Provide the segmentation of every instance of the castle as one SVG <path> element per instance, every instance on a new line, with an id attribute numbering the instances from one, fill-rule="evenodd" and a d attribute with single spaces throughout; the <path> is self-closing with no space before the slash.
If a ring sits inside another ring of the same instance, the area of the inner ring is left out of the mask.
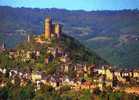
<path id="1" fill-rule="evenodd" d="M 45 39 L 52 39 L 50 38 L 56 35 L 57 38 L 61 38 L 60 37 L 62 31 L 61 30 L 62 28 L 60 24 L 58 23 L 53 24 L 51 19 L 52 18 L 48 17 L 45 19 L 44 28 L 44 33 L 43 34 Z"/>
<path id="2" fill-rule="evenodd" d="M 56 39 L 59 39 L 61 35 L 62 31 L 62 25 L 58 23 L 54 23 L 53 25 L 51 18 L 50 17 L 46 17 L 45 21 L 44 22 L 44 31 L 41 35 L 36 37 L 35 40 L 37 43 L 41 43 L 42 44 L 46 42 L 45 40 L 51 40 L 52 37 L 56 37 Z"/>

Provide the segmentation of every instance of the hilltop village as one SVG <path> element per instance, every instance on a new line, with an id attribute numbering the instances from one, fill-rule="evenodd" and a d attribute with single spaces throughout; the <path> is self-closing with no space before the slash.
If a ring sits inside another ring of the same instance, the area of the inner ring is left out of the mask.
<path id="1" fill-rule="evenodd" d="M 102 64 L 90 63 L 90 64 L 83 62 L 79 63 L 75 63 L 73 60 L 74 58 L 75 57 L 71 58 L 71 52 L 66 48 L 64 48 L 60 41 L 62 33 L 62 25 L 58 23 L 53 23 L 50 17 L 45 18 L 44 27 L 44 33 L 38 36 L 28 36 L 27 39 L 24 44 L 17 46 L 18 49 L 8 49 L 8 50 L 4 48 L 4 45 L 1 46 L 0 49 L 1 56 L 7 54 L 5 58 L 6 58 L 8 62 L 4 62 L 1 58 L 0 65 L 0 88 L 7 86 L 8 82 L 4 79 L 9 78 L 11 84 L 16 84 L 21 87 L 28 85 L 28 82 L 32 82 L 34 85 L 34 91 L 36 91 L 40 90 L 42 85 L 51 86 L 56 90 L 60 90 L 63 86 L 68 86 L 70 90 L 78 91 L 83 90 L 88 90 L 92 91 L 97 88 L 101 91 L 106 91 L 111 90 L 112 92 L 119 91 L 123 91 L 127 93 L 134 93 L 139 95 L 139 70 L 136 69 L 132 70 L 116 68 L 108 64 Z"/>

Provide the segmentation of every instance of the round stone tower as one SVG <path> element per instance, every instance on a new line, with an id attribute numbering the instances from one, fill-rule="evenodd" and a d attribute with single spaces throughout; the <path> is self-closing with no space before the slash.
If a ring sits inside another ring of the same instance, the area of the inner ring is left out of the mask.
<path id="1" fill-rule="evenodd" d="M 61 32 L 61 25 L 57 23 L 56 23 L 54 28 L 54 32 L 57 36 L 57 38 L 60 38 Z"/>
<path id="2" fill-rule="evenodd" d="M 50 39 L 51 37 L 52 24 L 51 18 L 49 17 L 48 16 L 45 20 L 44 33 L 45 40 L 46 39 Z"/>

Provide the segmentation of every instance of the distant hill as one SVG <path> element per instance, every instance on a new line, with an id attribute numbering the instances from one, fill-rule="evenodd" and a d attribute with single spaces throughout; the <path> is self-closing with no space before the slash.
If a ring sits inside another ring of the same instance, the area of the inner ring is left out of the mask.
<path id="1" fill-rule="evenodd" d="M 20 37 L 11 39 L 11 43 L 9 39 L 6 39 L 12 36 L 16 37 L 18 35 L 12 35 L 15 34 L 21 34 L 23 38 L 23 34 L 41 34 L 43 31 L 43 21 L 46 16 L 51 16 L 53 20 L 57 20 L 62 24 L 64 25 L 64 33 L 65 33 L 78 39 L 79 40 L 94 51 L 104 59 L 110 63 L 117 66 L 128 67 L 138 67 L 139 65 L 139 15 L 139 11 L 135 9 L 135 10 L 110 11 L 92 11 L 88 12 L 80 10 L 78 11 L 70 11 L 63 9 L 43 9 L 33 8 L 35 9 L 29 8 L 14 8 L 1 6 L 0 9 L 0 33 L 5 35 L 4 36 L 5 40 L 8 46 L 11 47 L 18 42 L 16 42 L 25 38 L 20 39 Z"/>

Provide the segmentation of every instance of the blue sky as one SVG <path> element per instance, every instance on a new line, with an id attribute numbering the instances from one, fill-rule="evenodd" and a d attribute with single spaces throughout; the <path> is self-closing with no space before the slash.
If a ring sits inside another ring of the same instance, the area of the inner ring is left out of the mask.
<path id="1" fill-rule="evenodd" d="M 63 8 L 73 10 L 81 10 L 79 9 L 88 10 L 111 10 L 128 9 L 133 9 L 138 8 L 139 10 L 139 0 L 0 0 L 0 5 L 6 5 L 16 7 L 25 7 L 42 8 Z"/>

